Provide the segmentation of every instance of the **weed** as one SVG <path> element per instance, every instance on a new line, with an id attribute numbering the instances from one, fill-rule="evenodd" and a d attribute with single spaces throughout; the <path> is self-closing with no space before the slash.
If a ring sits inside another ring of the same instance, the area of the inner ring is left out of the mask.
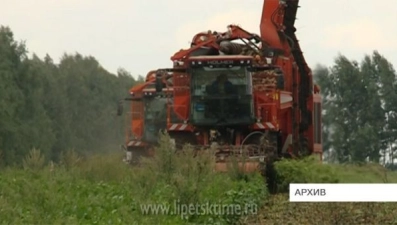
<path id="1" fill-rule="evenodd" d="M 275 167 L 277 176 L 276 180 L 279 193 L 289 192 L 289 183 L 338 183 L 340 178 L 333 167 L 327 164 L 322 164 L 318 162 L 319 161 L 312 157 L 308 157 L 303 159 L 298 160 L 284 159 L 275 163 Z"/>
<path id="2" fill-rule="evenodd" d="M 38 171 L 36 170 L 42 169 L 45 165 L 45 157 L 41 154 L 40 150 L 34 148 L 30 150 L 28 154 L 24 159 L 23 161 L 23 165 L 24 169 L 29 170 Z"/>

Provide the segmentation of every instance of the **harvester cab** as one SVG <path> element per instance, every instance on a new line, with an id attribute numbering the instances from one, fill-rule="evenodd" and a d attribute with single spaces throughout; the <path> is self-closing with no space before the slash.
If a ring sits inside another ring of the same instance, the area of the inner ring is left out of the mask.
<path id="1" fill-rule="evenodd" d="M 253 124 L 255 120 L 253 107 L 252 82 L 249 70 L 252 64 L 252 57 L 246 56 L 207 56 L 203 57 L 198 56 L 189 58 L 190 84 L 191 107 L 190 110 L 190 124 L 201 127 L 205 126 L 228 127 Z"/>
<path id="2" fill-rule="evenodd" d="M 143 98 L 144 110 L 144 132 L 143 137 L 145 141 L 152 143 L 156 143 L 159 138 L 159 132 L 164 131 L 166 127 L 167 105 L 167 98 L 160 93 L 156 92 L 154 88 L 147 90 L 145 90 L 145 94 Z"/>

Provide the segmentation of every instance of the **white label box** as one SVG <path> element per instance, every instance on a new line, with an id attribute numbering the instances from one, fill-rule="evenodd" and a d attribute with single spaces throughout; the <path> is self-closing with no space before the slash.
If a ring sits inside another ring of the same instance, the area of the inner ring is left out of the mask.
<path id="1" fill-rule="evenodd" d="M 318 183 L 314 184 L 310 183 L 300 184 L 292 183 L 289 187 L 289 196 L 290 202 L 397 202 L 397 184 L 386 183 L 378 184 L 373 183 L 369 184 L 348 184 L 344 183 L 334 184 L 320 184 Z"/>

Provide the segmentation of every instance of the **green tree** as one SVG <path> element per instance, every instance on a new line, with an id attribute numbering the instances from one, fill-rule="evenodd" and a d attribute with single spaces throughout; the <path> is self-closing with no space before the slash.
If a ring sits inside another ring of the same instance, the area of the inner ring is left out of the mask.
<path id="1" fill-rule="evenodd" d="M 0 87 L 0 150 L 2 150 L 4 159 L 7 162 L 15 160 L 17 157 L 17 150 L 24 147 L 25 143 L 23 137 L 20 132 L 22 121 L 16 116 L 23 105 L 24 97 L 22 92 L 17 85 L 21 83 L 19 74 L 23 66 L 21 62 L 26 56 L 26 49 L 24 43 L 19 43 L 14 40 L 12 31 L 7 27 L 2 26 L 0 29 L 0 80 L 1 78 Z"/>
<path id="2" fill-rule="evenodd" d="M 323 103 L 324 147 L 326 152 L 332 150 L 337 161 L 341 162 L 350 161 L 363 161 L 367 160 L 379 162 L 381 155 L 381 150 L 385 150 L 391 145 L 392 137 L 396 130 L 390 122 L 390 118 L 393 118 L 395 110 L 396 97 L 394 86 L 396 82 L 396 76 L 391 64 L 383 57 L 379 53 L 375 51 L 372 56 L 365 56 L 361 63 L 349 60 L 342 55 L 337 57 L 333 66 L 329 68 L 319 65 L 314 71 L 316 80 L 322 88 Z"/>
<path id="3" fill-rule="evenodd" d="M 123 140 L 121 133 L 124 125 L 116 115 L 117 102 L 126 96 L 128 89 L 137 82 L 125 69 L 123 74 L 117 76 L 106 71 L 93 56 L 86 57 L 77 53 L 73 55 L 64 54 L 59 65 L 55 64 L 49 55 L 45 56 L 44 61 L 34 54 L 32 58 L 27 58 L 27 51 L 24 43 L 15 41 L 11 29 L 7 27 L 0 27 L 0 34 L 0 100 L 0 149 L 3 153 L 5 164 L 19 163 L 29 150 L 37 148 L 48 158 L 57 160 L 61 152 L 73 148 L 83 152 L 114 150 Z"/>

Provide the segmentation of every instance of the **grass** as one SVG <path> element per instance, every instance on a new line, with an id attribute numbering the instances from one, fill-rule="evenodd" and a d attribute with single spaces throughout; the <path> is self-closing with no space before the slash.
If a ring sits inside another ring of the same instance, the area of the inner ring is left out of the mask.
<path id="1" fill-rule="evenodd" d="M 288 201 L 288 195 L 283 194 L 274 196 L 268 201 L 265 207 L 261 210 L 261 214 L 258 216 L 260 219 L 260 224 L 326 224 L 324 225 L 333 224 L 396 224 L 397 220 L 396 216 L 397 210 L 397 204 L 393 203 L 292 203 Z"/>
<path id="2" fill-rule="evenodd" d="M 250 215 L 251 211 L 230 215 L 220 212 L 220 208 L 205 212 L 205 205 L 212 206 L 221 205 L 239 207 L 244 210 L 246 206 L 255 206 L 248 209 L 255 210 L 261 208 L 264 201 L 267 197 L 266 186 L 260 174 L 254 174 L 243 179 L 238 179 L 232 174 L 219 174 L 212 170 L 212 154 L 201 154 L 194 158 L 188 146 L 182 154 L 174 155 L 165 137 L 156 157 L 149 160 L 144 160 L 141 168 L 132 167 L 121 163 L 122 154 L 96 155 L 83 160 L 72 151 L 64 153 L 60 164 L 45 164 L 39 150 L 32 150 L 24 161 L 22 168 L 4 168 L 0 174 L 0 224 L 11 224 L 235 224 L 240 221 L 246 220 Z M 188 204 L 203 204 L 198 209 L 201 216 L 195 215 L 195 211 L 187 212 Z M 169 207 L 169 211 L 158 211 L 144 212 L 144 207 Z M 172 216 L 171 211 L 177 212 Z"/>
<path id="3" fill-rule="evenodd" d="M 142 167 L 132 167 L 121 163 L 122 154 L 96 155 L 83 159 L 72 151 L 63 153 L 59 164 L 46 163 L 38 150 L 32 150 L 25 160 L 22 168 L 2 168 L 0 175 L 0 224 L 239 224 L 396 224 L 397 204 L 391 203 L 290 203 L 286 194 L 269 195 L 262 177 L 257 174 L 246 176 L 237 176 L 238 171 L 220 174 L 213 171 L 213 161 L 210 152 L 193 157 L 192 150 L 188 146 L 182 154 L 174 155 L 172 151 L 165 136 L 155 158 L 144 160 Z M 336 165 L 320 164 L 310 159 L 299 161 L 282 161 L 276 164 L 280 191 L 285 192 L 290 182 L 372 183 L 397 182 L 397 173 L 387 171 L 381 166 L 372 164 L 360 165 Z M 206 208 L 199 208 L 198 214 L 193 211 L 187 212 L 187 208 L 191 203 L 231 206 L 254 210 L 231 215 L 231 211 L 221 213 L 219 208 L 205 211 Z M 163 206 L 163 212 L 159 211 L 144 212 L 144 207 Z M 175 213 L 179 206 L 184 206 L 184 213 Z"/>
<path id="4" fill-rule="evenodd" d="M 255 222 L 258 224 L 397 224 L 397 203 L 299 203 L 289 202 L 289 198 L 288 194 L 277 194 L 267 199 L 265 205 L 262 209 Z M 298 161 L 282 161 L 276 164 L 276 166 L 279 176 L 279 186 L 281 186 L 281 191 L 287 191 L 288 182 L 313 183 L 393 183 L 397 182 L 397 173 L 387 170 L 383 167 L 376 164 L 348 165 L 341 165 L 319 164 L 314 160 L 310 158 Z"/>
<path id="5" fill-rule="evenodd" d="M 334 166 L 336 170 L 340 177 L 341 183 L 397 183 L 397 172 L 392 172 L 388 170 L 382 166 L 377 164 L 368 163 L 363 165 L 342 165 Z"/>

